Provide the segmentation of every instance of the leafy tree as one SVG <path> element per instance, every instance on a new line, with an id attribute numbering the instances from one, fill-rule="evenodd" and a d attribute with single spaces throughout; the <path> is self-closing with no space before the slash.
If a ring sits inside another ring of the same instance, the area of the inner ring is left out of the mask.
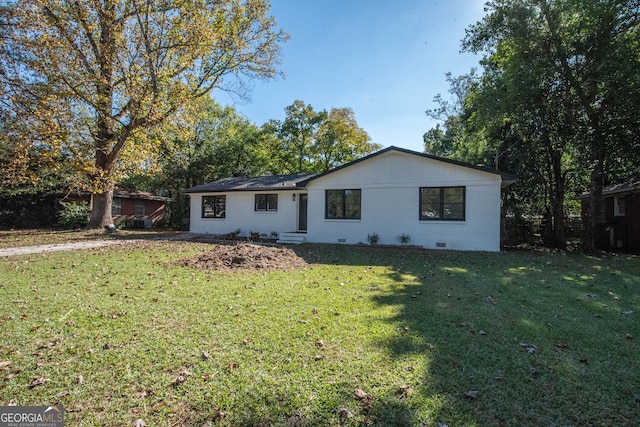
<path id="1" fill-rule="evenodd" d="M 155 192 L 165 194 L 172 198 L 170 221 L 176 226 L 188 212 L 187 199 L 183 193 L 184 189 L 200 184 L 231 176 L 250 176 L 261 175 L 267 172 L 270 164 L 269 154 L 270 148 L 265 142 L 261 130 L 230 107 L 222 107 L 209 97 L 203 97 L 189 104 L 157 130 L 155 137 L 167 141 L 161 148 L 159 161 L 160 169 L 155 175 L 150 189 Z"/>
<path id="2" fill-rule="evenodd" d="M 157 149 L 158 139 L 148 138 L 148 130 L 160 125 L 191 100 L 205 95 L 216 88 L 243 94 L 243 79 L 271 78 L 276 75 L 281 43 L 287 38 L 268 14 L 269 6 L 266 0 L 228 0 L 211 2 L 206 0 L 134 0 L 87 2 L 60 0 L 18 0 L 0 9 L 0 86 L 0 103 L 11 115 L 34 123 L 33 130 L 27 134 L 30 144 L 47 146 L 70 157 L 73 165 L 85 178 L 85 184 L 94 194 L 89 228 L 111 223 L 111 205 L 114 185 L 122 170 L 145 164 L 146 156 Z"/>
<path id="3" fill-rule="evenodd" d="M 486 110 L 493 113 L 500 112 L 499 119 L 509 118 L 523 143 L 520 147 L 528 153 L 522 160 L 545 157 L 552 214 L 557 227 L 556 245 L 562 245 L 562 206 L 568 174 L 573 167 L 581 169 L 575 176 L 588 176 L 590 192 L 589 210 L 584 242 L 586 251 L 594 249 L 602 196 L 602 187 L 609 176 L 621 177 L 632 171 L 637 155 L 631 161 L 615 162 L 622 153 L 638 152 L 638 135 L 630 130 L 638 123 L 640 72 L 637 65 L 640 54 L 639 34 L 640 4 L 637 0 L 606 0 L 590 2 L 575 0 L 494 0 L 487 3 L 488 13 L 483 20 L 470 28 L 463 43 L 464 50 L 486 53 L 483 62 L 486 68 L 483 80 L 484 100 L 493 99 L 493 107 Z"/>
<path id="4" fill-rule="evenodd" d="M 315 171 L 326 171 L 340 165 L 350 162 L 381 148 L 381 146 L 370 142 L 370 138 L 366 131 L 358 126 L 353 110 L 349 108 L 332 108 L 325 119 L 319 127 L 313 151 L 315 159 Z"/>
<path id="5" fill-rule="evenodd" d="M 274 155 L 271 173 L 286 173 L 323 172 L 334 167 L 348 162 L 379 149 L 379 145 L 370 142 L 370 138 L 364 129 L 359 127 L 355 118 L 354 112 L 348 108 L 332 108 L 330 112 L 323 110 L 317 112 L 309 105 L 300 100 L 296 100 L 293 104 L 285 108 L 286 117 L 284 121 L 272 120 L 263 125 L 263 138 L 270 139 Z"/>
<path id="6" fill-rule="evenodd" d="M 280 173 L 300 173 L 313 171 L 313 147 L 316 135 L 322 123 L 327 117 L 327 111 L 316 112 L 311 105 L 306 105 L 302 100 L 295 100 L 293 104 L 285 108 L 285 121 L 272 120 L 266 124 L 264 128 L 266 132 L 271 132 L 277 139 L 278 146 L 275 152 L 279 165 Z"/>

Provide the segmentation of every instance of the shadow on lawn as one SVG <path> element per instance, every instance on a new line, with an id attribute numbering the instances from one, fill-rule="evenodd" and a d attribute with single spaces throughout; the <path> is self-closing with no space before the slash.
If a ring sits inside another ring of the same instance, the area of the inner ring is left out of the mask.
<path id="1" fill-rule="evenodd" d="M 622 258 L 592 258 L 577 254 L 440 252 L 408 248 L 352 247 L 341 245 L 303 245 L 290 248 L 310 264 L 384 267 L 385 284 L 367 295 L 380 308 L 393 307 L 393 315 L 374 321 L 388 322 L 396 332 L 372 343 L 388 350 L 390 357 L 399 361 L 398 366 L 408 366 L 407 360 L 421 360 L 416 383 L 407 385 L 412 391 L 408 394 L 388 392 L 394 379 L 389 379 L 385 394 L 355 400 L 353 384 L 346 382 L 334 385 L 335 390 L 318 399 L 303 417 L 295 411 L 302 406 L 283 388 L 276 403 L 270 396 L 252 396 L 250 400 L 280 406 L 279 415 L 253 413 L 233 407 L 235 425 L 257 426 L 264 425 L 314 426 L 331 420 L 330 425 L 518 425 L 608 425 L 631 426 L 640 416 L 640 363 L 638 359 L 640 327 L 635 313 L 640 313 L 640 281 L 637 258 L 627 262 Z M 209 412 L 202 420 L 215 418 L 215 412 Z M 349 411 L 341 417 L 339 407 Z"/>
<path id="2" fill-rule="evenodd" d="M 392 253 L 371 254 L 371 264 L 390 266 L 388 276 L 398 284 L 386 293 L 374 296 L 376 304 L 398 308 L 397 315 L 388 319 L 401 333 L 380 342 L 398 359 L 419 355 L 428 360 L 421 384 L 415 384 L 416 393 L 432 408 L 429 415 L 422 413 L 418 404 L 406 409 L 408 418 L 417 423 L 452 425 L 631 425 L 640 417 L 640 364 L 636 356 L 640 348 L 633 337 L 640 333 L 638 322 L 629 317 L 640 307 L 640 278 L 629 270 L 618 270 L 618 260 L 589 258 L 581 255 L 518 253 L 453 253 L 429 251 L 415 251 L 387 259 Z"/>
<path id="3" fill-rule="evenodd" d="M 283 390 L 277 405 L 290 409 L 291 415 L 277 417 L 277 425 L 308 426 L 324 424 L 330 416 L 332 425 L 538 425 L 555 426 L 608 425 L 631 426 L 640 416 L 640 363 L 638 359 L 640 326 L 635 317 L 640 311 L 640 281 L 637 258 L 611 257 L 592 258 L 580 254 L 523 252 L 485 253 L 432 251 L 413 248 L 356 247 L 340 245 L 303 245 L 290 248 L 310 264 L 384 267 L 385 285 L 370 291 L 369 297 L 380 308 L 393 307 L 393 316 L 374 320 L 389 323 L 396 332 L 371 343 L 386 349 L 399 366 L 408 366 L 410 360 L 421 360 L 415 384 L 406 384 L 412 393 L 393 392 L 391 377 L 385 391 L 368 399 L 354 399 L 352 383 L 335 384 L 337 391 L 327 396 L 302 417 L 295 412 L 300 405 Z M 269 414 L 245 413 L 236 425 L 272 425 L 274 421 Z M 342 407 L 348 411 L 342 419 L 336 409 Z M 256 396 L 254 401 L 269 400 L 266 396 Z"/>

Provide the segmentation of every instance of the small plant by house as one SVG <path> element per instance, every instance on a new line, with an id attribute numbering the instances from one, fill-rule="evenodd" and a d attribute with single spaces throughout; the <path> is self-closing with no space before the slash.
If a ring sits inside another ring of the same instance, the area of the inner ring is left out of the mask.
<path id="1" fill-rule="evenodd" d="M 405 245 L 409 244 L 411 240 L 411 236 L 410 235 L 406 233 L 403 233 L 395 237 L 400 243 L 401 245 Z"/>
<path id="2" fill-rule="evenodd" d="M 379 237 L 378 233 L 367 234 L 367 240 L 370 245 L 376 245 L 379 241 Z"/>

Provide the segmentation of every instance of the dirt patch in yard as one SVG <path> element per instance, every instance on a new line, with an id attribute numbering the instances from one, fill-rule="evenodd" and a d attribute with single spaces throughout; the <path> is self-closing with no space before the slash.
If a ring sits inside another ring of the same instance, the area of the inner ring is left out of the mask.
<path id="1" fill-rule="evenodd" d="M 249 243 L 237 243 L 233 244 L 216 244 L 210 251 L 185 259 L 173 262 L 172 265 L 192 267 L 208 271 L 253 271 L 288 270 L 303 267 L 308 263 L 289 248 L 274 246 L 260 245 Z"/>

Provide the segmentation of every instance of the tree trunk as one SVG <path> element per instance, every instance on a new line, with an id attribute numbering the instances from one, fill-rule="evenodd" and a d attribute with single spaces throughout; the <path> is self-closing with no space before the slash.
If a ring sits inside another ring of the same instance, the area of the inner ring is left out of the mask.
<path id="1" fill-rule="evenodd" d="M 598 238 L 598 230 L 600 223 L 600 216 L 602 204 L 602 197 L 604 170 L 603 160 L 604 158 L 604 149 L 600 146 L 595 149 L 594 164 L 590 179 L 591 179 L 589 201 L 587 212 L 587 219 L 585 225 L 583 244 L 583 250 L 587 253 L 594 253 L 598 248 L 597 242 Z"/>
<path id="2" fill-rule="evenodd" d="M 558 199 L 552 201 L 552 221 L 553 227 L 551 243 L 551 247 L 558 249 L 566 249 L 566 236 L 565 231 L 564 208 L 564 191 L 560 194 L 557 195 Z"/>
<path id="3" fill-rule="evenodd" d="M 102 229 L 106 226 L 113 225 L 113 220 L 111 215 L 113 195 L 113 189 L 111 189 L 99 194 L 92 194 L 92 202 L 90 219 L 87 225 L 87 229 Z"/>

